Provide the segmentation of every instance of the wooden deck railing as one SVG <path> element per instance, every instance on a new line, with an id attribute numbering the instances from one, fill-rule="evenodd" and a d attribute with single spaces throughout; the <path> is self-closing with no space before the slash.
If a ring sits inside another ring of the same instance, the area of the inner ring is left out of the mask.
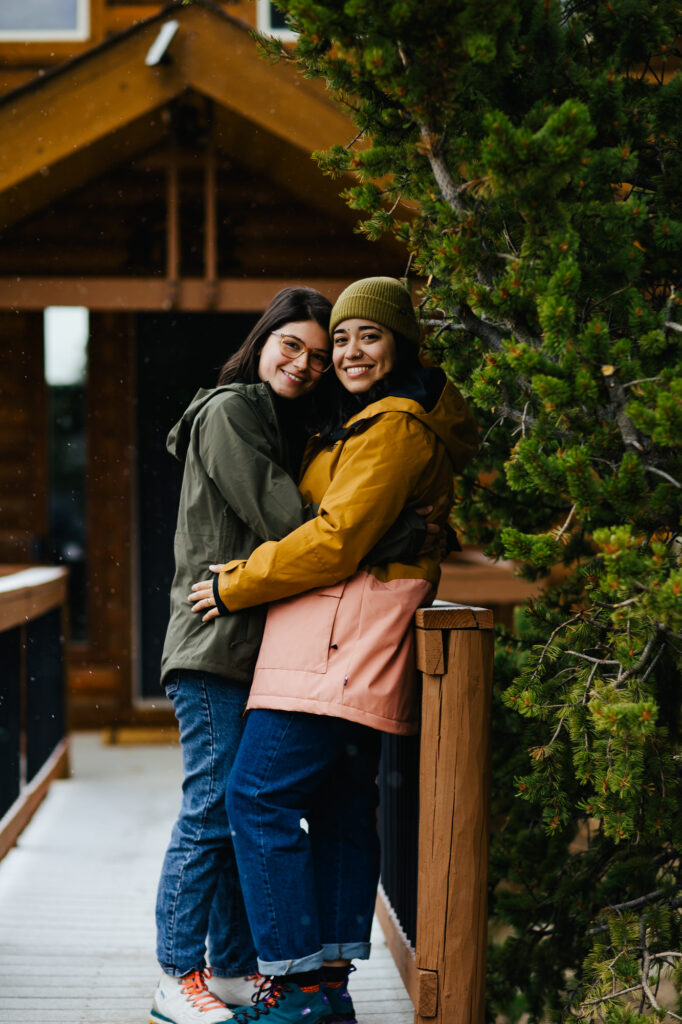
<path id="1" fill-rule="evenodd" d="M 0 859 L 9 850 L 43 798 L 53 778 L 66 774 L 68 767 L 68 744 L 65 719 L 65 675 L 63 625 L 67 571 L 61 568 L 28 568 L 20 566 L 0 566 Z"/>
<path id="2" fill-rule="evenodd" d="M 385 739 L 380 777 L 381 794 L 382 880 L 376 910 L 388 943 L 415 1008 L 415 1024 L 483 1024 L 487 943 L 487 888 L 490 790 L 490 726 L 493 648 L 493 618 L 491 610 L 452 604 L 441 604 L 416 612 L 417 662 L 423 681 L 420 737 Z"/>

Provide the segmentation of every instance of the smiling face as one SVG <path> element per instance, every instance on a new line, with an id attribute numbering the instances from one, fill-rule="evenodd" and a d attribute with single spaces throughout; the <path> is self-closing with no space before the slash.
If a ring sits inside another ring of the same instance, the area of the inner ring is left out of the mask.
<path id="1" fill-rule="evenodd" d="M 345 389 L 354 394 L 360 394 L 366 392 L 379 380 L 392 370 L 395 365 L 397 356 L 394 336 L 392 331 L 376 322 L 365 319 L 349 319 L 343 321 L 335 327 L 333 334 L 333 348 L 332 357 L 336 374 Z"/>
<path id="2" fill-rule="evenodd" d="M 297 398 L 310 392 L 320 380 L 320 374 L 311 369 L 308 350 L 327 353 L 330 347 L 328 334 L 318 323 L 310 321 L 289 322 L 280 326 L 277 334 L 271 333 L 261 350 L 258 367 L 259 380 L 269 383 L 275 393 L 284 398 Z M 306 348 L 293 360 L 283 353 L 280 346 L 280 335 L 292 336 L 302 342 Z"/>

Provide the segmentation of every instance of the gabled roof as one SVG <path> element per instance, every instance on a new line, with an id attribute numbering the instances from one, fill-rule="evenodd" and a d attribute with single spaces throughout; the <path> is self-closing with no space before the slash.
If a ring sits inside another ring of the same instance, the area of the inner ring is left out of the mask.
<path id="1" fill-rule="evenodd" d="M 159 111 L 190 88 L 217 102 L 222 122 L 230 125 L 231 144 L 237 144 L 248 163 L 250 140 L 255 138 L 254 157 L 262 169 L 267 139 L 271 139 L 275 155 L 299 153 L 295 173 L 287 178 L 288 184 L 307 197 L 329 202 L 333 196 L 339 214 L 338 188 L 325 179 L 307 158 L 312 151 L 352 138 L 353 125 L 318 82 L 303 79 L 286 61 L 271 65 L 261 57 L 248 28 L 208 1 L 197 0 L 188 7 L 179 2 L 0 99 L 0 225 L 4 227 L 101 174 L 104 170 L 159 140 L 166 130 Z M 149 68 L 144 61 L 164 22 L 173 19 L 180 25 L 168 50 L 168 61 Z"/>

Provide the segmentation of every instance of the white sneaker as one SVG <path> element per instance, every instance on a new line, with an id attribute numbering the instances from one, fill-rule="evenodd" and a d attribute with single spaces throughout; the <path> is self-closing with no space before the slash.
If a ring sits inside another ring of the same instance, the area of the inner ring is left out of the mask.
<path id="1" fill-rule="evenodd" d="M 202 971 L 196 970 L 185 976 L 177 977 L 163 974 L 157 986 L 149 1019 L 150 1024 L 223 1024 L 235 1018 L 232 1012 L 210 992 L 206 984 Z"/>
<path id="2" fill-rule="evenodd" d="M 207 968 L 203 972 L 209 991 L 229 1007 L 250 1006 L 254 995 L 260 988 L 266 980 L 264 976 L 257 973 L 236 977 L 223 977 L 215 976 L 211 968 Z"/>

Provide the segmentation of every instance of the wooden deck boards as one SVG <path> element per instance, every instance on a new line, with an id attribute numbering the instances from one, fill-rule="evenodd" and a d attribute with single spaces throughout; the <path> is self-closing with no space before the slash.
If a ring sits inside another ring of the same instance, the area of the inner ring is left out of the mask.
<path id="1" fill-rule="evenodd" d="M 32 822 L 0 865 L 0 1021 L 9 1024 L 146 1024 L 158 972 L 154 954 L 154 901 L 161 861 L 180 798 L 180 753 L 177 745 L 103 745 L 98 733 L 78 733 L 72 739 L 72 779 L 55 782 Z M 360 1024 L 412 1024 L 414 1010 L 375 921 L 372 956 L 353 976 L 352 990 Z"/>

